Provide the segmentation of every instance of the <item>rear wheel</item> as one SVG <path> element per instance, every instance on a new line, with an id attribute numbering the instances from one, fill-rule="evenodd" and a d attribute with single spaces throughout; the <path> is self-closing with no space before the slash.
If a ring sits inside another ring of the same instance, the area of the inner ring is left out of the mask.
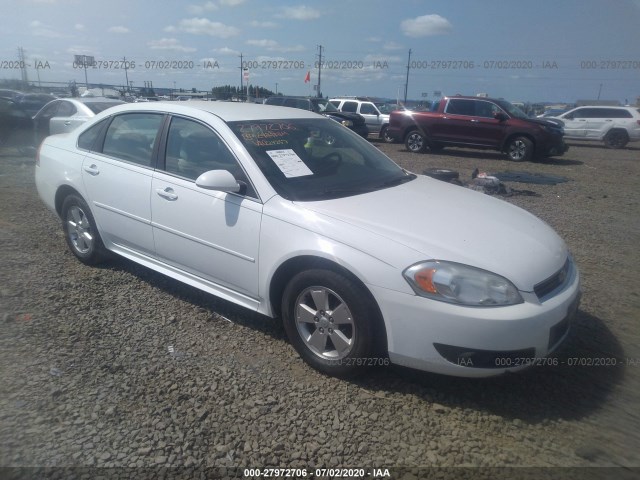
<path id="1" fill-rule="evenodd" d="M 329 375 L 340 376 L 350 376 L 370 365 L 380 364 L 384 362 L 373 362 L 376 350 L 374 336 L 378 315 L 372 306 L 368 295 L 356 282 L 334 271 L 321 269 L 314 269 L 299 273 L 292 278 L 284 292 L 282 302 L 283 322 L 290 342 L 303 359 L 314 368 Z"/>
<path id="2" fill-rule="evenodd" d="M 612 130 L 604 137 L 604 143 L 607 148 L 624 148 L 627 144 L 629 142 L 629 138 L 627 132 L 623 130 Z"/>
<path id="3" fill-rule="evenodd" d="M 534 149 L 532 141 L 525 137 L 519 136 L 521 137 L 515 137 L 508 142 L 506 149 L 506 153 L 510 160 L 519 162 L 522 161 L 528 161 L 532 158 Z"/>
<path id="4" fill-rule="evenodd" d="M 405 141 L 405 145 L 408 150 L 414 153 L 419 153 L 424 152 L 427 145 L 426 137 L 423 133 L 417 130 L 413 130 L 406 136 Z"/>
<path id="5" fill-rule="evenodd" d="M 64 234 L 68 245 L 73 254 L 83 263 L 91 265 L 99 263 L 104 260 L 106 256 L 106 252 L 99 234 L 97 230 L 95 221 L 89 208 L 85 201 L 79 196 L 73 194 L 66 197 L 63 203 L 62 210 L 62 217 Z"/>

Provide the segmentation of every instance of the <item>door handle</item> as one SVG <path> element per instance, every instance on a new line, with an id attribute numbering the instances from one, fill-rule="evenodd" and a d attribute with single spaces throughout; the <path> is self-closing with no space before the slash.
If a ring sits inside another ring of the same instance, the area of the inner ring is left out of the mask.
<path id="1" fill-rule="evenodd" d="M 66 121 L 65 120 L 64 125 L 67 126 L 71 125 L 71 121 Z"/>
<path id="2" fill-rule="evenodd" d="M 162 189 L 160 188 L 156 189 L 156 193 L 161 197 L 171 201 L 174 201 L 178 199 L 178 195 L 174 193 L 173 189 L 169 187 L 164 188 L 166 189 Z"/>
<path id="3" fill-rule="evenodd" d="M 95 176 L 99 174 L 100 173 L 98 167 L 94 164 L 93 164 L 89 166 L 84 166 L 83 168 L 85 171 L 86 172 L 93 176 Z"/>
<path id="4" fill-rule="evenodd" d="M 476 119 L 471 119 L 470 121 L 476 123 L 480 121 Z"/>

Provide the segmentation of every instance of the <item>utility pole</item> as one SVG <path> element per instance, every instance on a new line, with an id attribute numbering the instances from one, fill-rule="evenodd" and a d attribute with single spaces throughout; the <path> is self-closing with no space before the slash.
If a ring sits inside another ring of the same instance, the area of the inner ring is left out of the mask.
<path id="1" fill-rule="evenodd" d="M 320 98 L 322 97 L 321 88 L 321 79 L 322 59 L 322 49 L 323 49 L 322 45 L 318 45 L 319 49 L 319 53 L 318 72 L 318 76 L 317 93 L 317 97 Z"/>
<path id="2" fill-rule="evenodd" d="M 123 61 L 125 72 L 126 83 L 127 87 L 129 85 L 128 76 L 128 71 L 127 73 L 128 68 L 127 64 L 126 57 L 123 57 Z"/>
<path id="3" fill-rule="evenodd" d="M 241 53 L 239 57 L 240 57 L 240 74 L 241 82 L 240 95 L 242 95 L 244 87 L 243 78 L 243 54 Z"/>
<path id="4" fill-rule="evenodd" d="M 404 102 L 406 105 L 407 100 L 408 90 L 409 74 L 410 68 L 410 60 L 412 51 L 409 48 L 408 56 L 407 71 L 406 76 L 406 80 L 404 94 Z"/>
<path id="5" fill-rule="evenodd" d="M 26 66 L 27 68 L 26 61 L 24 55 L 24 51 L 22 47 L 18 47 L 18 54 L 19 62 L 21 70 L 21 79 L 23 83 L 23 87 L 26 91 L 27 89 L 28 79 Z"/>

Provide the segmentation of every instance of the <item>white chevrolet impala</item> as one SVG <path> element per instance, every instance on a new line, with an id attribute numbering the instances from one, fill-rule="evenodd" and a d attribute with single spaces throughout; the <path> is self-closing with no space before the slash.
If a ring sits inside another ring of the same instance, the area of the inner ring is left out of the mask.
<path id="1" fill-rule="evenodd" d="M 68 245 L 76 258 L 89 265 L 103 260 L 109 251 L 234 303 L 269 316 L 281 317 L 292 345 L 309 365 L 332 375 L 347 375 L 387 362 L 439 373 L 462 376 L 489 376 L 524 368 L 549 355 L 565 338 L 580 297 L 579 273 L 565 244 L 551 228 L 536 217 L 504 201 L 403 170 L 372 145 L 333 120 L 302 110 L 261 105 L 208 102 L 164 103 L 117 105 L 70 133 L 46 137 L 37 156 L 36 185 L 43 202 L 60 217 Z"/>

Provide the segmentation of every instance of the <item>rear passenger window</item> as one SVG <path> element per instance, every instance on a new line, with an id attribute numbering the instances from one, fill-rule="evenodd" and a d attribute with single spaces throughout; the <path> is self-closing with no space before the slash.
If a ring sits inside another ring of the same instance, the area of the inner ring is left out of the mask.
<path id="1" fill-rule="evenodd" d="M 446 113 L 461 115 L 471 116 L 475 116 L 475 103 L 473 100 L 461 99 L 451 99 L 448 103 L 445 110 Z"/>
<path id="2" fill-rule="evenodd" d="M 603 118 L 632 118 L 632 114 L 627 110 L 623 109 L 602 109 L 604 110 L 603 114 Z"/>
<path id="3" fill-rule="evenodd" d="M 357 110 L 358 103 L 356 102 L 344 102 L 344 103 L 341 110 L 342 112 L 346 112 L 355 113 Z"/>
<path id="4" fill-rule="evenodd" d="M 123 114 L 113 119 L 106 133 L 102 153 L 114 157 L 146 167 L 151 167 L 152 153 L 155 140 L 163 118 L 163 114 L 143 113 Z"/>
<path id="5" fill-rule="evenodd" d="M 360 113 L 363 114 L 374 115 L 378 114 L 378 112 L 376 108 L 371 104 L 365 103 L 363 103 L 360 108 Z"/>

